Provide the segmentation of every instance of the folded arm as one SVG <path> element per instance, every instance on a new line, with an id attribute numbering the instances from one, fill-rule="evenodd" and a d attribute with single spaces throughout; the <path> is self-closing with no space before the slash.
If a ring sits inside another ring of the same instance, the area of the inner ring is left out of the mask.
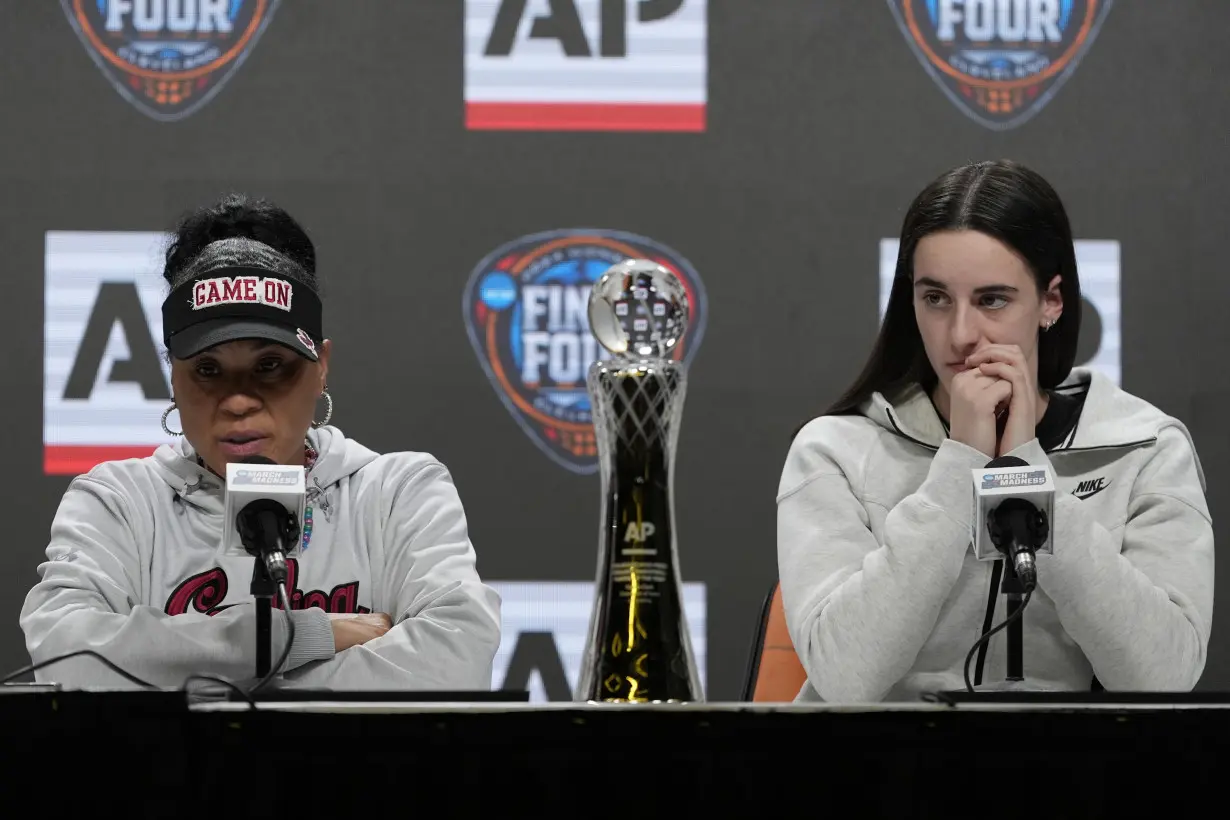
<path id="1" fill-rule="evenodd" d="M 392 628 L 383 636 L 345 650 L 330 659 L 309 664 L 284 676 L 296 687 L 344 689 L 490 690 L 494 656 L 500 642 L 500 601 L 497 593 L 480 580 L 460 498 L 445 468 L 434 461 L 405 476 L 393 496 L 384 538 L 385 576 L 372 582 L 383 584 L 384 600 L 391 603 Z"/>
<path id="2" fill-rule="evenodd" d="M 130 674 L 161 687 L 179 688 L 190 675 L 204 674 L 236 680 L 252 679 L 255 674 L 255 612 L 252 603 L 227 608 L 213 617 L 195 613 L 173 616 L 141 602 L 137 581 L 141 570 L 136 534 L 130 525 L 131 511 L 123 494 L 99 477 L 80 476 L 73 481 L 62 500 L 52 524 L 46 560 L 38 568 L 40 578 L 25 599 L 19 621 L 32 661 L 36 664 L 79 650 L 92 650 Z M 38 682 L 57 682 L 69 688 L 139 688 L 95 659 L 83 655 L 35 671 Z M 287 662 L 290 669 L 309 660 L 299 649 L 301 637 L 308 643 L 313 635 L 329 633 L 328 619 L 315 612 L 295 612 L 296 642 Z M 274 659 L 280 656 L 287 637 L 286 613 L 275 612 L 271 628 Z"/>

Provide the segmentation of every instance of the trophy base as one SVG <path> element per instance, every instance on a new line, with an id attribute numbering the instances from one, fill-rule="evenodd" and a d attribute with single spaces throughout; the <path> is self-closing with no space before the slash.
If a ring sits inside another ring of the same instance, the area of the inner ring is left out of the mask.
<path id="1" fill-rule="evenodd" d="M 599 700 L 591 699 L 584 702 L 589 705 L 618 704 L 654 705 L 667 704 L 685 704 L 694 702 L 680 699 L 650 699 L 646 700 L 636 699 L 608 698 Z"/>

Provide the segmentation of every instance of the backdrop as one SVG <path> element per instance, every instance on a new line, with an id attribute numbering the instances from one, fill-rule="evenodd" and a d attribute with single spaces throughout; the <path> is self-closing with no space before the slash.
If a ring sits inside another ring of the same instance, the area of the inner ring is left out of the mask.
<path id="1" fill-rule="evenodd" d="M 691 375 L 677 455 L 676 497 L 681 564 L 710 699 L 738 698 L 760 604 L 776 574 L 774 497 L 792 429 L 821 409 L 857 372 L 877 330 L 882 279 L 908 202 L 937 173 L 968 160 L 1010 157 L 1030 164 L 1054 182 L 1070 209 L 1089 293 L 1082 358 L 1190 425 L 1205 466 L 1215 516 L 1225 507 L 1228 446 L 1218 418 L 1228 390 L 1219 362 L 1228 346 L 1221 234 L 1230 218 L 1226 192 L 1230 4 L 1216 2 L 911 0 L 414 0 L 184 0 L 25 0 L 0 4 L 0 232 L 6 299 L 3 414 L 10 464 L 0 477 L 10 533 L 0 557 L 0 664 L 11 669 L 28 662 L 16 619 L 45 547 L 49 522 L 71 475 L 103 457 L 152 451 L 169 391 L 156 357 L 159 241 L 182 211 L 233 189 L 272 198 L 300 218 L 316 240 L 335 357 L 330 382 L 339 427 L 376 450 L 426 449 L 449 465 L 466 505 L 481 573 L 505 594 L 505 635 L 493 685 L 531 686 L 537 699 L 569 697 L 595 570 L 599 492 L 585 403 L 574 379 L 596 352 L 576 313 L 576 296 L 608 261 L 635 251 L 676 268 L 693 294 L 693 332 L 684 347 Z M 1226 608 L 1218 607 L 1203 689 L 1230 685 Z"/>

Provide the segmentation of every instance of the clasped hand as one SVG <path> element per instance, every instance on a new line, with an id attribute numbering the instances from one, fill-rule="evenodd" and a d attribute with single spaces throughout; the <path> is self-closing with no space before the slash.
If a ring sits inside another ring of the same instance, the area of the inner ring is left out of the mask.
<path id="1" fill-rule="evenodd" d="M 1035 436 L 1039 395 L 1034 377 L 1019 347 L 1014 345 L 987 345 L 965 359 L 968 369 L 954 375 L 950 390 L 950 437 L 982 452 L 991 458 L 1007 453 L 1031 441 Z M 1007 418 L 1001 433 L 998 425 L 1006 412 Z"/>

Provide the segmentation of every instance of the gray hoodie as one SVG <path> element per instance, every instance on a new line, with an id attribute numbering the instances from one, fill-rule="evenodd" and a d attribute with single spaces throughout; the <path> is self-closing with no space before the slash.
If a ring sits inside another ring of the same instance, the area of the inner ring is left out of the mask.
<path id="1" fill-rule="evenodd" d="M 278 686 L 333 689 L 490 689 L 493 657 L 500 641 L 500 598 L 480 580 L 461 502 L 446 468 L 428 454 L 405 452 L 378 455 L 328 426 L 308 434 L 319 456 L 307 476 L 309 488 L 301 557 L 292 561 L 289 591 L 296 636 Z M 92 649 L 131 674 L 161 686 L 178 687 L 194 673 L 251 683 L 255 676 L 255 609 L 249 589 L 254 560 L 219 555 L 224 494 L 222 481 L 198 465 L 191 447 L 183 439 L 144 458 L 104 463 L 72 481 L 55 515 L 39 581 L 27 595 L 19 621 L 34 663 L 76 650 Z M 38 681 L 55 681 L 71 688 L 131 688 L 135 686 L 93 658 L 81 656 L 35 672 Z M 386 635 L 336 654 L 329 613 L 386 612 L 395 624 Z M 275 609 L 271 636 L 274 662 L 285 647 L 288 613 Z"/>
<path id="2" fill-rule="evenodd" d="M 789 633 L 809 678 L 797 699 L 851 702 L 915 700 L 922 692 L 963 689 L 966 654 L 982 632 L 989 599 L 995 598 L 994 624 L 1006 618 L 1004 597 L 990 587 L 993 563 L 976 561 L 972 552 L 973 502 L 971 470 L 987 465 L 988 456 L 948 438 L 927 395 L 916 387 L 891 405 L 878 393 L 856 415 L 817 417 L 802 429 L 789 450 L 777 495 L 780 581 Z M 1190 690 L 1204 668 L 1213 607 L 1214 544 L 1201 467 L 1185 425 L 1094 372 L 1077 368 L 1061 390 L 1088 390 L 1078 426 L 1062 445 L 1046 454 L 1036 439 L 1010 453 L 1033 465 L 1049 465 L 1058 480 L 1053 526 L 1054 555 L 1038 555 L 1038 586 L 1023 615 L 1023 669 L 1030 689 L 1088 690 L 1095 675 L 1106 690 Z M 983 675 L 984 686 L 1005 680 L 1005 630 L 991 638 Z"/>

